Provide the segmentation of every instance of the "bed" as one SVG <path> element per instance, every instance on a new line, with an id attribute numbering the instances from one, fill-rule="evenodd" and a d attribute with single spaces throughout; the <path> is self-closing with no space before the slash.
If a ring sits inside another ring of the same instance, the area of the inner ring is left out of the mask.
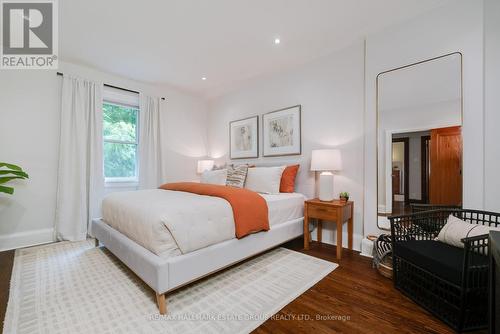
<path id="1" fill-rule="evenodd" d="M 103 218 L 93 220 L 91 230 L 97 245 L 102 244 L 116 256 L 155 291 L 160 314 L 166 314 L 166 295 L 170 292 L 192 282 L 295 238 L 303 234 L 303 205 L 305 197 L 301 194 L 295 193 L 269 195 L 261 194 L 268 208 L 269 230 L 251 234 L 239 239 L 235 238 L 234 223 L 229 204 L 223 198 L 166 190 L 155 189 L 141 191 L 117 193 L 103 200 Z M 181 221 L 176 225 L 168 225 L 171 220 Z M 185 226 L 192 227 L 186 232 Z M 199 237 L 190 238 L 193 234 Z"/>

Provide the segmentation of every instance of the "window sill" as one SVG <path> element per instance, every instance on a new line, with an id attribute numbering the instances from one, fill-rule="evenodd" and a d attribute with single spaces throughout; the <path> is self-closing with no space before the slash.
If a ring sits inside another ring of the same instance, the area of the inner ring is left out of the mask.
<path id="1" fill-rule="evenodd" d="M 104 186 L 106 188 L 137 188 L 138 186 L 138 181 L 124 180 L 117 180 L 109 181 L 111 180 L 106 180 Z"/>

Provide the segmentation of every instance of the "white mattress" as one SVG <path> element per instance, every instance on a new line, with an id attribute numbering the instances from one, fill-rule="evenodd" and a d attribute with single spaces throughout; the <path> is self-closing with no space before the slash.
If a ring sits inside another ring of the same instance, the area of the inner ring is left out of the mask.
<path id="1" fill-rule="evenodd" d="M 305 196 L 303 194 L 295 193 L 281 193 L 274 195 L 264 194 L 260 194 L 266 201 L 268 205 L 269 215 L 269 221 L 270 227 L 289 221 L 303 217 Z"/>
<path id="2" fill-rule="evenodd" d="M 181 192 L 173 192 L 157 189 L 140 191 L 115 193 L 107 197 L 103 202 L 103 221 L 139 244 L 161 257 L 166 258 L 183 254 L 169 229 L 173 225 L 165 220 L 167 216 L 172 217 L 172 211 L 177 218 L 180 212 L 187 210 L 192 211 L 193 205 L 199 210 L 201 206 L 186 202 L 193 197 L 198 197 L 211 207 L 215 204 L 219 206 L 218 213 L 225 219 L 219 223 L 215 216 L 206 217 L 207 222 L 198 222 L 192 220 L 200 220 L 200 215 L 192 217 L 191 221 L 185 221 L 185 224 L 198 224 L 195 232 L 210 222 L 214 231 L 218 229 L 217 233 L 212 237 L 210 242 L 202 240 L 201 244 L 205 247 L 234 237 L 234 221 L 232 221 L 232 211 L 228 202 L 220 198 L 190 194 Z M 268 204 L 269 216 L 269 222 L 271 229 L 279 224 L 303 217 L 305 195 L 295 193 L 284 193 L 275 195 L 261 194 Z M 186 229 L 188 234 L 184 233 L 188 242 L 193 229 Z M 224 239 L 218 240 L 220 235 L 224 235 Z M 206 238 L 206 232 L 201 234 Z M 175 194 L 175 201 L 171 196 Z M 185 226 L 181 223 L 176 226 Z M 173 202 L 178 202 L 176 206 Z M 231 228 L 227 224 L 232 224 Z"/>

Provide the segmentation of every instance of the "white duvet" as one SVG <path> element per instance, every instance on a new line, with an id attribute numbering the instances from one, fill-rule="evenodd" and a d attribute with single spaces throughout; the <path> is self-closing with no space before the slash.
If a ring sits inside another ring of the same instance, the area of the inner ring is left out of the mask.
<path id="1" fill-rule="evenodd" d="M 155 189 L 147 190 L 111 193 L 102 202 L 103 221 L 112 227 L 152 252 L 164 258 L 183 254 L 227 240 L 235 238 L 235 228 L 232 209 L 229 202 L 221 198 L 194 194 L 183 192 Z M 273 195 L 260 195 L 266 200 L 269 210 L 269 222 L 271 227 L 281 223 L 303 217 L 303 210 L 304 196 L 296 193 Z"/>
<path id="2" fill-rule="evenodd" d="M 218 197 L 202 196 L 185 192 L 152 189 L 137 191 L 113 193 L 104 199 L 102 205 L 103 219 L 106 223 L 159 256 L 166 257 L 187 253 L 204 247 L 230 239 L 235 238 L 235 228 L 232 209 L 227 201 Z"/>

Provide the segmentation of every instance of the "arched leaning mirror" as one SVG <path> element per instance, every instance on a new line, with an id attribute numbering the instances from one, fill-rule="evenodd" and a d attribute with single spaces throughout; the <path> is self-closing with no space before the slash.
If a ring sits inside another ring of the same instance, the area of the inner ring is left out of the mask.
<path id="1" fill-rule="evenodd" d="M 463 107 L 462 86 L 462 54 L 454 53 L 380 73 L 377 78 L 377 145 L 378 205 L 377 220 L 379 229 L 389 229 L 390 225 L 387 217 L 436 208 L 442 206 L 460 207 L 462 203 L 462 111 Z"/>

